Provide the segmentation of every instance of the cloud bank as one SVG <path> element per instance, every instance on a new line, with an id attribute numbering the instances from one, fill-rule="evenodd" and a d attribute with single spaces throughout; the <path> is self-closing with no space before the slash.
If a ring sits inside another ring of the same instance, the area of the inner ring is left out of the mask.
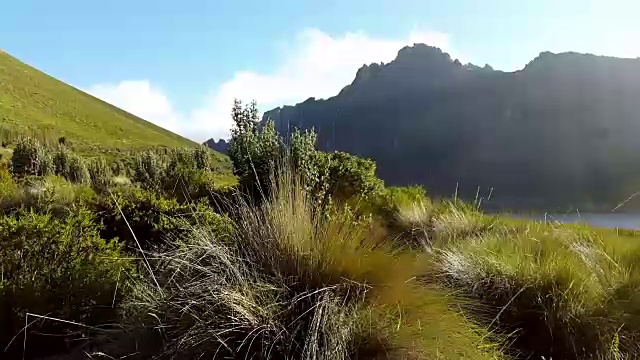
<path id="1" fill-rule="evenodd" d="M 422 43 L 438 47 L 456 57 L 450 46 L 447 34 L 429 31 L 413 32 L 402 38 L 375 38 L 361 32 L 352 32 L 333 37 L 317 29 L 306 29 L 296 36 L 291 46 L 286 47 L 282 61 L 269 72 L 259 73 L 249 69 L 236 72 L 229 80 L 217 85 L 212 84 L 210 95 L 203 98 L 198 107 L 186 113 L 179 113 L 162 90 L 154 86 L 152 79 L 126 80 L 113 84 L 96 84 L 85 90 L 91 94 L 125 110 L 165 128 L 199 142 L 212 138 L 227 138 L 231 126 L 230 111 L 234 97 L 245 101 L 256 100 L 262 112 L 277 106 L 298 103 L 310 97 L 323 98 L 333 96 L 352 81 L 358 68 L 365 64 L 376 62 L 388 62 L 394 59 L 399 49 L 407 45 Z"/>

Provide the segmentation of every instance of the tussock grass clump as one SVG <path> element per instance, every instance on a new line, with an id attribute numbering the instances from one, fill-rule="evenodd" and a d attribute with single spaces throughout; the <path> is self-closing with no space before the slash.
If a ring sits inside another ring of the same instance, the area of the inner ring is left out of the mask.
<path id="1" fill-rule="evenodd" d="M 175 358 L 347 359 L 463 358 L 478 359 L 500 358 L 498 350 L 488 340 L 488 334 L 465 319 L 453 306 L 451 297 L 439 290 L 422 287 L 415 280 L 416 275 L 423 272 L 425 262 L 413 253 L 399 253 L 379 238 L 371 237 L 370 226 L 337 209 L 329 215 L 316 211 L 299 183 L 285 173 L 272 187 L 271 198 L 256 207 L 243 203 L 232 212 L 235 224 L 228 237 L 195 229 L 192 237 L 178 244 L 172 251 L 155 256 L 153 276 L 134 286 L 133 294 L 122 311 L 128 325 L 124 337 L 136 339 L 138 355 L 142 357 Z M 121 350 L 120 356 L 126 347 L 116 339 L 114 346 Z"/>
<path id="2" fill-rule="evenodd" d="M 513 347 L 522 357 L 576 359 L 618 359 L 615 353 L 622 354 L 623 358 L 635 358 L 640 356 L 639 338 L 640 330 L 640 298 L 632 294 L 639 290 L 637 265 L 625 264 L 611 248 L 611 242 L 585 227 L 535 223 L 529 223 L 520 228 L 502 227 L 469 239 L 449 244 L 437 252 L 437 274 L 440 280 L 452 287 L 462 290 L 468 297 L 485 305 L 480 313 L 477 309 L 470 309 L 494 330 L 514 334 Z"/>
<path id="3" fill-rule="evenodd" d="M 436 242 L 440 246 L 446 243 L 480 235 L 491 230 L 497 219 L 485 216 L 476 209 L 459 201 L 444 201 L 438 204 L 434 204 L 424 201 L 419 201 L 412 204 L 399 207 L 395 215 L 395 226 L 400 232 L 403 238 L 411 244 L 418 244 L 429 251 Z"/>

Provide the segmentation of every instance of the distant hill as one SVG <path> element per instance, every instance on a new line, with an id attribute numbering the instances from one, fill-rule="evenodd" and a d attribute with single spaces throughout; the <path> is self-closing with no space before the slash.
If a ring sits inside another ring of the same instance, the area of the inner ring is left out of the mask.
<path id="1" fill-rule="evenodd" d="M 542 53 L 521 70 L 513 72 L 496 71 L 489 66 L 464 65 L 437 48 L 417 44 L 400 50 L 395 60 L 387 64 L 366 65 L 359 69 L 353 82 L 333 97 L 325 100 L 311 98 L 294 106 L 286 106 L 266 112 L 263 119 L 272 118 L 281 133 L 295 128 L 316 128 L 320 148 L 341 150 L 377 160 L 379 175 L 390 184 L 424 184 L 433 195 L 451 196 L 455 193 L 472 200 L 478 193 L 486 198 L 493 187 L 492 200 L 485 205 L 513 209 L 566 209 L 573 206 L 586 210 L 610 209 L 640 188 L 640 60 L 615 58 L 573 53 Z"/>
<path id="2" fill-rule="evenodd" d="M 140 148 L 161 145 L 169 147 L 193 147 L 196 143 L 126 112 L 60 81 L 20 61 L 4 52 L 0 51 L 0 131 L 12 131 L 20 133 L 45 132 L 57 138 L 63 136 L 69 139 L 80 151 L 91 151 L 101 147 L 116 148 Z"/>
<path id="3" fill-rule="evenodd" d="M 209 139 L 202 145 L 205 145 L 214 150 L 223 154 L 227 154 L 229 149 L 229 143 L 224 139 L 218 139 L 220 140 L 216 141 L 213 139 Z"/>

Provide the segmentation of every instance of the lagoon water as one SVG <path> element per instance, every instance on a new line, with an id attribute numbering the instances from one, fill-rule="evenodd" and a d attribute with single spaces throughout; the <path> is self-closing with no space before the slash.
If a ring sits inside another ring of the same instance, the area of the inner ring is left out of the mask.
<path id="1" fill-rule="evenodd" d="M 620 228 L 640 230 L 640 214 L 608 213 L 570 213 L 566 214 L 553 214 L 526 216 L 536 220 L 540 220 L 555 221 L 563 223 L 584 223 L 598 227 L 609 228 Z"/>

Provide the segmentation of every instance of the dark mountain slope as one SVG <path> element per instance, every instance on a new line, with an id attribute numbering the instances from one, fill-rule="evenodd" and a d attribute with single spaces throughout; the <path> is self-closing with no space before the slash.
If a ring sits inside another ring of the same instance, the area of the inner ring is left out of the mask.
<path id="1" fill-rule="evenodd" d="M 319 146 L 326 150 L 338 149 L 374 159 L 378 162 L 379 175 L 390 184 L 424 184 L 433 194 L 451 196 L 457 189 L 464 197 L 473 198 L 480 187 L 484 196 L 494 187 L 492 205 L 511 208 L 552 208 L 578 206 L 584 209 L 609 208 L 640 188 L 640 60 L 615 58 L 573 53 L 554 54 L 545 52 L 517 72 L 494 71 L 490 66 L 463 65 L 438 49 L 421 44 L 401 49 L 396 59 L 387 64 L 364 65 L 357 73 L 355 80 L 336 96 L 325 100 L 309 99 L 295 106 L 286 106 L 266 112 L 264 117 L 274 119 L 279 131 L 286 132 L 295 127 L 306 128 L 314 127 L 319 133 Z"/>

